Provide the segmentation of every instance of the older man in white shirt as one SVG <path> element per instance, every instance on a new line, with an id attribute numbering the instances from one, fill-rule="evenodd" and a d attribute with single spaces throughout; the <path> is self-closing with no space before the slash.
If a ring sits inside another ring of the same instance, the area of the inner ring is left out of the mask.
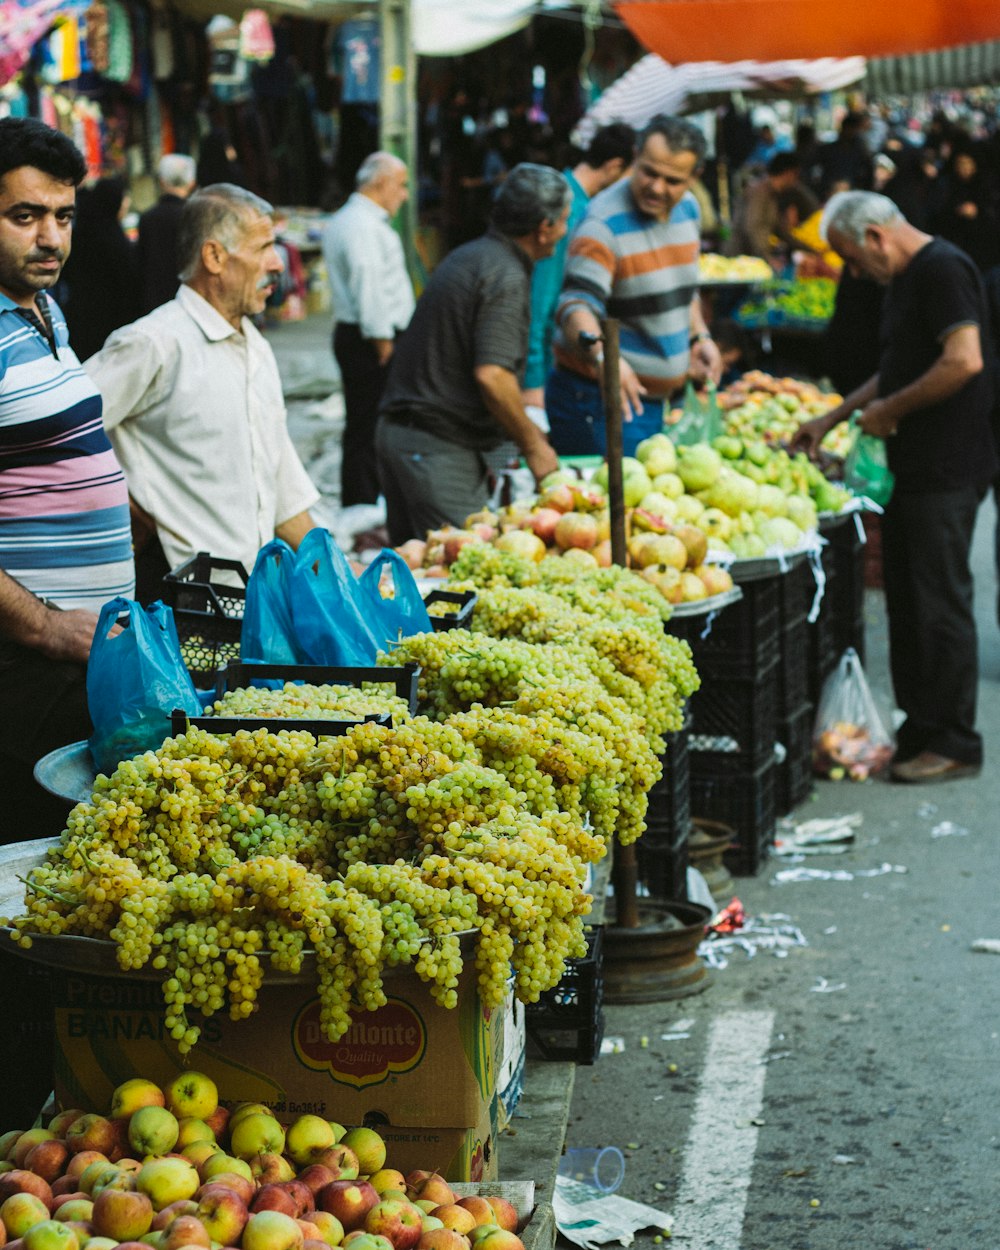
<path id="1" fill-rule="evenodd" d="M 343 382 L 346 413 L 341 474 L 343 506 L 375 502 L 380 494 L 373 443 L 378 411 L 397 334 L 407 327 L 414 311 L 414 297 L 399 236 L 391 226 L 391 220 L 408 197 L 408 170 L 403 161 L 385 151 L 369 155 L 358 170 L 355 192 L 329 222 L 323 233 L 323 250 L 336 322 L 332 344 Z"/>
<path id="2" fill-rule="evenodd" d="M 272 206 L 252 193 L 230 184 L 216 184 L 198 191 L 186 201 L 181 217 L 178 244 L 182 283 L 175 299 L 109 337 L 102 351 L 86 362 L 86 369 L 102 394 L 105 425 L 124 471 L 133 510 L 138 598 L 157 598 L 163 573 L 201 551 L 252 566 L 260 547 L 277 535 L 295 547 L 314 524 L 308 510 L 319 498 L 289 438 L 280 378 L 272 350 L 249 318 L 261 312 L 283 268 L 275 244 Z"/>

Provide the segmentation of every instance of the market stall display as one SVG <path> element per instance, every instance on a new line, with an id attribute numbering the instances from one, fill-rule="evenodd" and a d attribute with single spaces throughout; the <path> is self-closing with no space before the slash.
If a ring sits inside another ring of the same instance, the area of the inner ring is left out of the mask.
<path id="1" fill-rule="evenodd" d="M 773 280 L 774 272 L 769 263 L 761 257 L 743 255 L 731 257 L 713 253 L 702 253 L 699 258 L 699 286 L 730 285 L 756 285 Z"/>
<path id="2" fill-rule="evenodd" d="M 836 392 L 823 392 L 816 384 L 789 377 L 778 378 L 759 370 L 752 370 L 718 394 L 718 406 L 724 410 L 726 432 L 748 440 L 760 438 L 769 443 L 783 444 L 793 438 L 802 424 L 829 411 L 843 400 Z M 823 452 L 843 459 L 850 444 L 849 432 L 846 425 L 839 425 L 827 434 L 821 446 Z"/>
<path id="3" fill-rule="evenodd" d="M 817 277 L 788 280 L 775 280 L 742 304 L 734 315 L 736 321 L 749 329 L 778 329 L 814 333 L 820 333 L 832 315 L 837 282 L 830 278 Z"/>

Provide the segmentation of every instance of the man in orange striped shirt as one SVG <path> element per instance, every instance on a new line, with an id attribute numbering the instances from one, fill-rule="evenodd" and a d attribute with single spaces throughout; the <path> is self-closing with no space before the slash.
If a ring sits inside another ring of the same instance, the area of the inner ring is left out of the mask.
<path id="1" fill-rule="evenodd" d="M 601 361 L 600 319 L 611 316 L 620 322 L 622 404 L 626 423 L 624 437 L 626 454 L 632 454 L 638 441 L 663 428 L 664 402 L 691 377 L 719 381 L 722 359 L 702 317 L 697 289 L 701 215 L 690 186 L 705 156 L 705 139 L 693 123 L 660 114 L 639 135 L 635 162 L 630 175 L 596 196 L 572 240 L 557 314 L 556 365 L 546 386 L 546 407 L 553 445 L 560 454 L 603 454 L 606 446 L 598 373 Z"/>

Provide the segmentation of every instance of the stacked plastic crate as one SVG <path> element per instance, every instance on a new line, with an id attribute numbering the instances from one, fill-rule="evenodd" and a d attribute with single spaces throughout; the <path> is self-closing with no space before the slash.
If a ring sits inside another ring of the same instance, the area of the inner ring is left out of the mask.
<path id="1" fill-rule="evenodd" d="M 776 728 L 775 793 L 777 815 L 788 814 L 808 797 L 812 787 L 811 736 L 815 705 L 809 687 L 810 626 L 808 619 L 817 590 L 816 579 L 811 566 L 806 560 L 793 565 L 779 580 L 779 650 Z"/>
<path id="2" fill-rule="evenodd" d="M 662 777 L 650 790 L 646 821 L 646 831 L 636 844 L 637 861 L 639 880 L 649 895 L 658 899 L 681 900 L 687 899 L 688 848 L 691 822 L 689 737 L 690 733 L 690 714 L 681 730 L 668 736 L 665 754 L 661 757 Z"/>

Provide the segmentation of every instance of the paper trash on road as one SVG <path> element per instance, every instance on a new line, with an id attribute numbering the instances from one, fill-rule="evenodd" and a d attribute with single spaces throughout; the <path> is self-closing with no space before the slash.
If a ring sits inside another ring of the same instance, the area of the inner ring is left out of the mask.
<path id="1" fill-rule="evenodd" d="M 669 1230 L 671 1216 L 663 1211 L 622 1197 L 618 1194 L 604 1194 L 595 1188 L 563 1176 L 557 1176 L 553 1199 L 553 1205 L 557 1227 L 561 1235 L 584 1250 L 593 1250 L 605 1244 L 616 1243 L 626 1246 L 632 1245 L 636 1233 L 644 1229 Z"/>
<path id="2" fill-rule="evenodd" d="M 789 916 L 779 913 L 745 918 L 743 925 L 737 930 L 726 932 L 713 932 L 698 946 L 698 954 L 711 969 L 722 970 L 728 966 L 729 957 L 741 950 L 750 959 L 760 950 L 771 951 L 778 959 L 786 956 L 792 947 L 807 947 L 808 943 L 799 928 L 792 924 Z"/>
<path id="3" fill-rule="evenodd" d="M 874 877 L 897 873 L 904 874 L 909 871 L 905 866 L 884 863 L 873 869 L 860 869 L 852 872 L 847 870 L 829 870 L 800 867 L 784 869 L 775 873 L 771 880 L 772 885 L 798 882 L 821 881 L 850 881 L 857 878 Z"/>
<path id="4" fill-rule="evenodd" d="M 818 818 L 799 823 L 790 820 L 780 821 L 772 853 L 778 856 L 792 856 L 808 854 L 838 854 L 846 851 L 855 838 L 855 832 L 863 823 L 863 813 L 857 812 L 844 816 L 826 819 Z"/>
<path id="5" fill-rule="evenodd" d="M 973 941 L 970 945 L 970 950 L 975 952 L 986 953 L 1000 954 L 1000 939 L 981 938 Z"/>

